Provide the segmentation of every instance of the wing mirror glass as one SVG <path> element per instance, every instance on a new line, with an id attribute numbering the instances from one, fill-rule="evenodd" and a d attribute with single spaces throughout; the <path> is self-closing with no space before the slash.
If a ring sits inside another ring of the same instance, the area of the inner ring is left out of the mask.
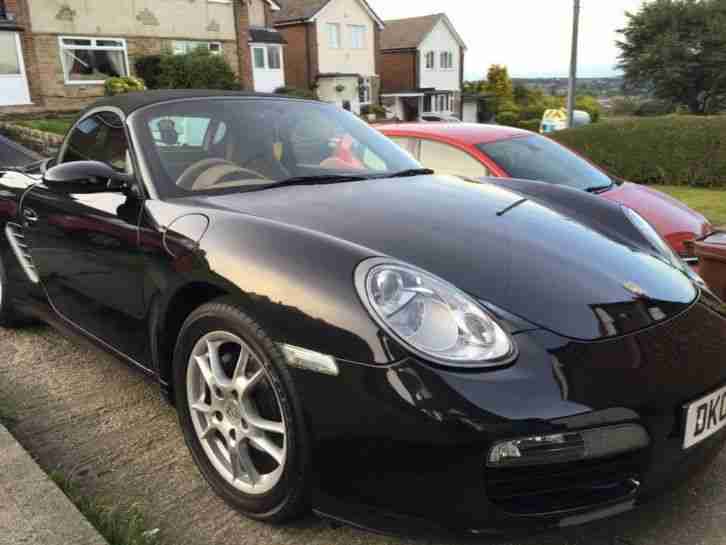
<path id="1" fill-rule="evenodd" d="M 79 161 L 66 163 L 51 167 L 43 173 L 43 183 L 51 190 L 67 193 L 89 193 L 112 192 L 123 192 L 132 188 L 134 177 L 127 174 L 119 172 L 109 165 L 98 161 Z"/>

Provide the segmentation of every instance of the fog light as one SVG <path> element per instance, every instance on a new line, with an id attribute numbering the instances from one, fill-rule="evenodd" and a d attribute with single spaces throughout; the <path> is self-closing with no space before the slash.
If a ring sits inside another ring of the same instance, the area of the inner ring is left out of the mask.
<path id="1" fill-rule="evenodd" d="M 533 466 L 607 457 L 648 447 L 650 440 L 647 432 L 642 426 L 635 424 L 623 425 L 556 434 L 532 436 L 497 443 L 490 451 L 487 461 L 487 467 Z"/>

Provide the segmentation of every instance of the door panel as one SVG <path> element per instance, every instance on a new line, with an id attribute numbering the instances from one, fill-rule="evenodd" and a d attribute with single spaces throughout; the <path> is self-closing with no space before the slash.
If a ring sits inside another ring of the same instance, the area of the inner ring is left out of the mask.
<path id="1" fill-rule="evenodd" d="M 92 195 L 61 195 L 37 185 L 26 197 L 23 204 L 23 211 L 31 210 L 37 220 L 26 224 L 25 231 L 31 253 L 43 286 L 55 310 L 65 318 L 141 363 L 148 362 L 149 358 L 145 311 L 142 299 L 144 261 L 138 247 L 138 221 L 140 213 L 140 202 L 120 194 L 105 193 Z"/>
<path id="2" fill-rule="evenodd" d="M 28 193 L 22 203 L 21 215 L 24 219 L 26 239 L 42 285 L 53 307 L 61 316 L 142 364 L 149 367 L 150 351 L 143 298 L 144 260 L 139 248 L 139 225 L 142 203 L 137 197 L 114 192 L 87 194 L 68 193 L 59 188 L 50 189 L 39 183 Z M 102 161 L 121 171 L 130 172 L 130 158 L 123 121 L 112 112 L 102 112 L 82 120 L 74 129 L 59 163 L 87 160 Z"/>

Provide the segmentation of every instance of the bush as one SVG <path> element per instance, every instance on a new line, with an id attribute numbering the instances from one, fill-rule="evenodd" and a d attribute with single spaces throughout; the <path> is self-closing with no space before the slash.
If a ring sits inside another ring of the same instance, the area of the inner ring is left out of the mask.
<path id="1" fill-rule="evenodd" d="M 522 129 L 527 130 L 534 132 L 539 132 L 541 123 L 541 117 L 536 119 L 522 120 L 518 121 L 517 127 Z"/>
<path id="2" fill-rule="evenodd" d="M 614 174 L 636 183 L 726 187 L 726 116 L 708 116 L 673 115 L 653 118 L 631 118 L 593 125 L 552 133 L 552 138 L 581 153 Z"/>
<path id="3" fill-rule="evenodd" d="M 159 67 L 158 88 L 179 89 L 214 89 L 231 90 L 240 88 L 235 75 L 231 67 L 221 55 L 213 54 L 206 50 L 199 48 L 189 53 L 177 55 L 166 53 L 161 56 Z"/>
<path id="4" fill-rule="evenodd" d="M 105 96 L 113 96 L 126 93 L 146 90 L 146 88 L 143 80 L 135 77 L 130 77 L 114 77 L 106 79 L 104 83 Z"/>
<path id="5" fill-rule="evenodd" d="M 635 115 L 643 117 L 662 116 L 674 113 L 676 112 L 676 106 L 669 102 L 660 100 L 650 100 L 640 105 L 635 111 Z"/>
<path id="6" fill-rule="evenodd" d="M 496 122 L 501 125 L 516 127 L 519 122 L 519 113 L 514 111 L 502 111 L 496 115 Z"/>
<path id="7" fill-rule="evenodd" d="M 386 118 L 386 109 L 379 105 L 371 104 L 373 105 L 366 105 L 361 108 L 361 115 L 366 116 L 371 115 L 375 115 L 377 119 Z"/>
<path id="8" fill-rule="evenodd" d="M 315 92 L 309 90 L 292 87 L 287 87 L 286 86 L 277 88 L 274 92 L 278 94 L 286 95 L 294 97 L 301 98 L 316 100 L 318 98 Z"/>
<path id="9" fill-rule="evenodd" d="M 159 75 L 161 71 L 161 65 L 162 55 L 148 55 L 139 58 L 136 60 L 135 65 L 136 74 L 146 83 L 147 88 L 151 89 L 155 89 L 159 88 Z"/>

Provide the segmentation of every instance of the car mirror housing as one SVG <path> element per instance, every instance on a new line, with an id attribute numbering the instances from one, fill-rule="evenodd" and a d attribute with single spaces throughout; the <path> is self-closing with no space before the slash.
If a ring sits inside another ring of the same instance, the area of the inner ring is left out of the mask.
<path id="1" fill-rule="evenodd" d="M 63 163 L 48 169 L 43 173 L 43 182 L 50 190 L 66 193 L 90 193 L 113 192 L 123 192 L 129 189 L 133 183 L 133 176 L 119 172 L 109 165 L 98 161 L 79 161 L 75 162 Z"/>

